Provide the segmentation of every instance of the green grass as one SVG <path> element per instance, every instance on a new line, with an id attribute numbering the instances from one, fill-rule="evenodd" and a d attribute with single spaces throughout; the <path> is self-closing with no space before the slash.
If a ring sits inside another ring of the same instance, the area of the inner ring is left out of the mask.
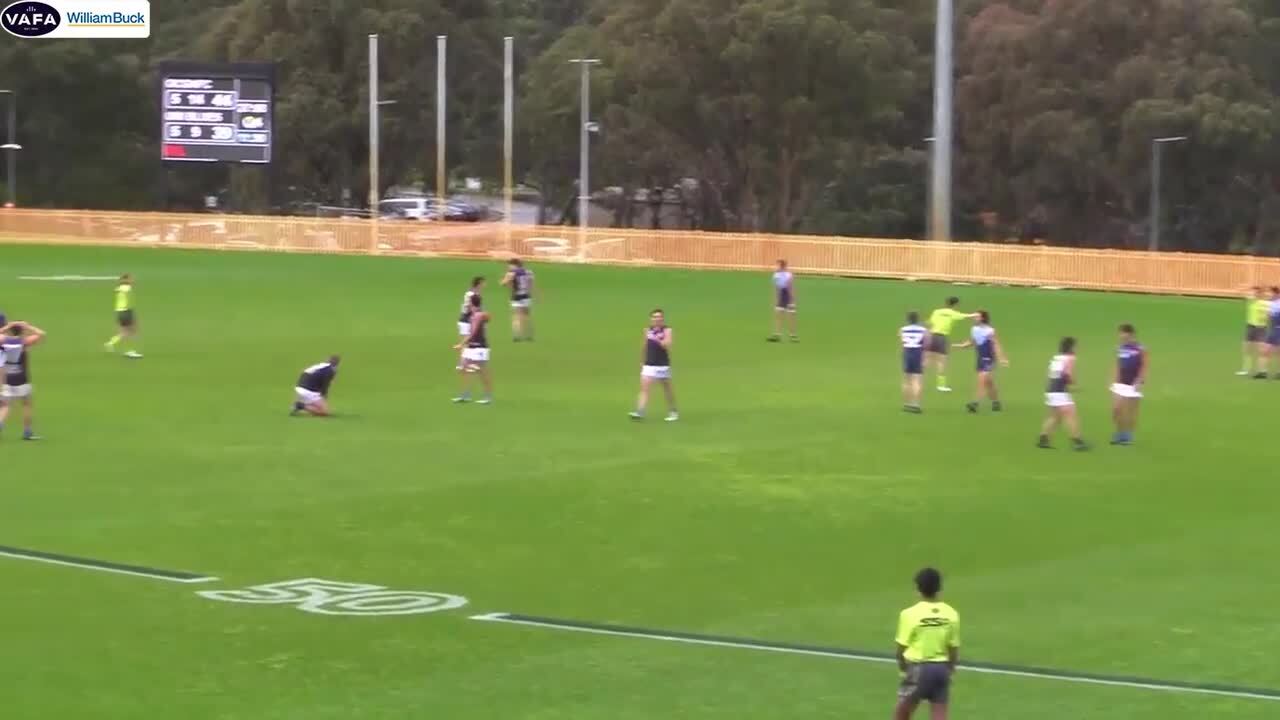
<path id="1" fill-rule="evenodd" d="M 1280 584 L 1271 556 L 1278 491 L 1270 422 L 1280 386 L 1236 379 L 1242 308 L 1235 302 L 981 287 L 959 288 L 965 306 L 990 309 L 1014 365 L 1000 376 L 1008 408 L 1003 415 L 966 416 L 972 356 L 956 354 L 952 397 L 930 392 L 922 418 L 900 413 L 895 333 L 905 309 L 929 310 L 955 289 L 940 285 L 802 278 L 799 288 L 803 344 L 768 345 L 769 281 L 760 275 L 539 265 L 538 343 L 511 345 L 499 291 L 494 286 L 496 406 L 452 406 L 455 308 L 471 274 L 501 275 L 499 263 L 134 250 L 0 246 L 0 308 L 50 332 L 32 358 L 44 444 L 20 445 L 12 421 L 1 441 L 3 544 L 220 576 L 220 582 L 192 586 L 0 558 L 5 661 L 1 680 L 6 718 L 239 718 L 680 719 L 887 718 L 897 678 L 890 666 L 484 624 L 467 615 L 498 611 L 887 651 L 897 610 L 912 601 L 911 574 L 923 563 L 942 566 L 965 625 L 965 656 L 975 660 L 1197 682 L 1280 687 L 1272 650 L 1280 641 L 1272 604 Z M 956 679 L 955 718 L 1182 720 L 1276 717 L 1278 704 L 965 673 Z M 282 606 L 217 603 L 194 593 L 309 577 L 459 594 L 471 600 L 462 610 L 403 617 L 329 617 Z M 1061 334 L 1080 337 L 1078 397 L 1087 434 L 1102 446 L 1091 454 L 1035 450 L 1045 366 Z M 1136 448 L 1106 448 L 1114 326 L 1133 321 L 1152 352 L 1152 375 Z M 682 422 L 629 424 L 646 312 L 662 305 L 677 336 L 674 356 Z M 112 330 L 111 282 L 18 282 L 17 275 L 106 274 L 133 271 L 146 360 L 132 363 L 101 351 Z M 322 421 L 286 417 L 298 370 L 336 350 L 345 360 L 331 399 L 345 417 Z"/>

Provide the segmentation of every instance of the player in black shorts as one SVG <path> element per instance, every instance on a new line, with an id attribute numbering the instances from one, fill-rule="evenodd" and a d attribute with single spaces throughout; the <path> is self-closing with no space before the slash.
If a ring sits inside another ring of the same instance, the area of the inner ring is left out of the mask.
<path id="1" fill-rule="evenodd" d="M 533 326 L 531 316 L 531 309 L 534 293 L 534 273 L 524 266 L 520 259 L 514 258 L 509 261 L 508 271 L 501 281 L 501 285 L 509 287 L 511 292 L 512 326 L 513 338 L 515 342 L 533 342 Z"/>

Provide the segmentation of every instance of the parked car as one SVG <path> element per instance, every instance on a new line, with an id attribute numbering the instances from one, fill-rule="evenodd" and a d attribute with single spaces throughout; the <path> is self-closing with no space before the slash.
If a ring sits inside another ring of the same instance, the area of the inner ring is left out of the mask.
<path id="1" fill-rule="evenodd" d="M 421 221 L 436 221 L 442 218 L 449 222 L 475 222 L 485 219 L 487 209 L 464 201 L 447 200 L 442 207 L 434 197 L 410 197 L 408 198 L 390 198 L 379 202 L 379 216 L 384 219 L 399 219 Z"/>

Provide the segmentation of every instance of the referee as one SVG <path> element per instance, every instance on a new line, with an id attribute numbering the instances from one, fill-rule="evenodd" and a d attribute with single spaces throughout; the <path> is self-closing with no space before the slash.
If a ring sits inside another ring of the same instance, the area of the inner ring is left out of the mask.
<path id="1" fill-rule="evenodd" d="M 900 612 L 896 640 L 896 658 L 903 677 L 894 716 L 896 720 L 909 720 L 920 703 L 927 700 L 931 706 L 931 720 L 947 720 L 950 683 L 958 662 L 960 641 L 958 612 L 948 604 L 938 600 L 942 587 L 942 574 L 934 568 L 926 568 L 916 573 L 915 583 L 922 600 Z"/>

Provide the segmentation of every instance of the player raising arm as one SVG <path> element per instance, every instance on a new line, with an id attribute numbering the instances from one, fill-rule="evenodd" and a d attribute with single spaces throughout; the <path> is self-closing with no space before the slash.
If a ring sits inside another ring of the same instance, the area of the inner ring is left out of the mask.
<path id="1" fill-rule="evenodd" d="M 990 314 L 984 310 L 978 312 L 978 322 L 971 330 L 971 339 L 956 345 L 957 349 L 968 347 L 974 347 L 976 351 L 977 384 L 974 399 L 966 407 L 970 413 L 977 413 L 982 399 L 990 399 L 992 412 L 1000 412 L 1002 408 L 994 376 L 996 362 L 1005 367 L 1009 364 L 995 330 L 990 323 Z"/>
<path id="2" fill-rule="evenodd" d="M 290 415 L 305 412 L 318 417 L 326 417 L 332 414 L 327 402 L 327 398 L 331 383 L 335 379 L 340 357 L 334 354 L 325 362 L 312 365 L 304 369 L 297 382 L 295 389 L 295 401 Z"/>
<path id="3" fill-rule="evenodd" d="M 45 333 L 40 328 L 25 322 L 16 321 L 0 326 L 0 356 L 3 360 L 3 384 L 0 388 L 0 432 L 7 419 L 11 403 L 20 400 L 23 404 L 23 439 L 27 441 L 39 440 L 33 429 L 34 410 L 29 357 L 30 349 L 44 339 Z"/>
<path id="4" fill-rule="evenodd" d="M 945 307 L 937 309 L 930 315 L 930 342 L 928 348 L 928 356 L 932 361 L 936 376 L 937 390 L 941 392 L 951 392 L 946 376 L 948 348 L 948 338 L 956 321 L 966 319 L 973 319 L 979 316 L 975 313 L 965 313 L 955 309 L 960 301 L 958 297 L 947 298 Z"/>

